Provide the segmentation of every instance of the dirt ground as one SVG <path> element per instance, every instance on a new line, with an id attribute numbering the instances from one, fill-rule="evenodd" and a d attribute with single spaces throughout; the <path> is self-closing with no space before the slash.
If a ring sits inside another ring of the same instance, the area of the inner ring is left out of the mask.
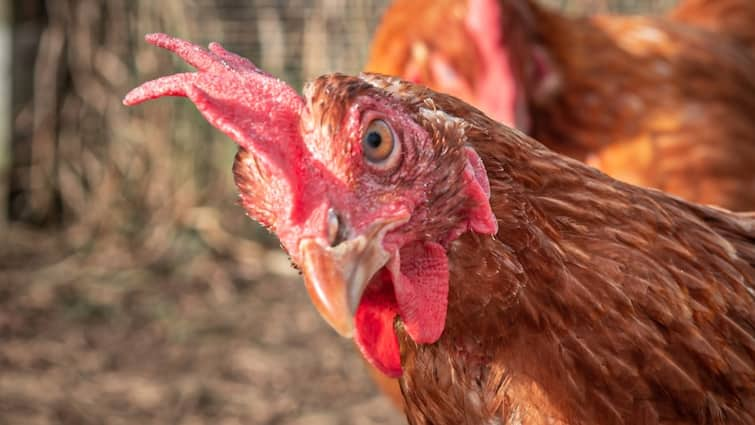
<path id="1" fill-rule="evenodd" d="M 265 256 L 266 270 L 262 276 L 222 275 L 223 267 L 208 267 L 222 274 L 204 279 L 184 279 L 180 270 L 79 270 L 75 258 L 63 258 L 40 265 L 11 244 L 0 244 L 0 257 L 25 263 L 26 267 L 0 268 L 0 425 L 84 424 L 402 424 L 406 421 L 374 388 L 350 341 L 338 337 L 314 311 L 298 276 L 289 267 L 286 257 L 275 249 Z M 17 235 L 7 240 L 23 240 Z"/>

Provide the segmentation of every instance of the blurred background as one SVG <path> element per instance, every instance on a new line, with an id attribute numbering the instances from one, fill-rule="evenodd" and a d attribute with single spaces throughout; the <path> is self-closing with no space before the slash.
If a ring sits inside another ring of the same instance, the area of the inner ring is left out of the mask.
<path id="1" fill-rule="evenodd" d="M 246 217 L 237 203 L 230 169 L 236 146 L 207 124 L 188 101 L 161 100 L 130 109 L 121 106 L 121 96 L 141 81 L 187 68 L 168 53 L 144 44 L 143 34 L 160 30 L 204 45 L 215 39 L 299 88 L 303 81 L 329 71 L 355 73 L 363 66 L 372 33 L 388 0 L 47 0 L 0 0 L 0 424 L 402 424 L 403 418 L 377 393 L 350 342 L 337 336 L 314 311 L 296 273 L 273 239 Z M 602 11 L 661 12 L 676 2 L 667 0 L 551 0 L 546 3 L 574 14 Z"/>

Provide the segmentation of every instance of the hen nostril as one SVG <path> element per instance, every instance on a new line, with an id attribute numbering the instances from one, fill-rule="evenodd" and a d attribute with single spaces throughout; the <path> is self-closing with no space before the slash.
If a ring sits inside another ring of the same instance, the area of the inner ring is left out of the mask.
<path id="1" fill-rule="evenodd" d="M 328 210 L 328 224 L 328 241 L 331 247 L 336 246 L 339 241 L 340 220 L 336 212 L 332 208 Z"/>
<path id="2" fill-rule="evenodd" d="M 348 223 L 345 222 L 342 216 L 337 213 L 332 207 L 328 211 L 327 223 L 328 241 L 331 247 L 335 247 L 350 238 L 350 233 Z"/>

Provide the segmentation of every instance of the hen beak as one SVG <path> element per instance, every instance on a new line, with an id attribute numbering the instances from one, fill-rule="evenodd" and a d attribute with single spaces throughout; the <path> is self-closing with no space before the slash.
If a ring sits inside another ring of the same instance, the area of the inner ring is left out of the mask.
<path id="1" fill-rule="evenodd" d="M 326 321 L 340 334 L 345 337 L 351 337 L 354 329 L 354 316 L 364 291 L 373 275 L 389 261 L 390 255 L 381 245 L 386 232 L 406 222 L 409 218 L 401 217 L 400 219 L 382 220 L 372 224 L 365 233 L 332 247 L 315 238 L 302 239 L 299 245 L 301 262 L 300 266 L 304 276 L 305 284 L 314 305 Z"/>

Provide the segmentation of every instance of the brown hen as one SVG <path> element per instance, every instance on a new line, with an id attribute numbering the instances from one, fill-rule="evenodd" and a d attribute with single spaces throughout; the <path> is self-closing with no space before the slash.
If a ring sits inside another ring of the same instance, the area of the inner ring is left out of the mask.
<path id="1" fill-rule="evenodd" d="M 490 116 L 525 131 L 550 148 L 590 164 L 620 180 L 673 193 L 691 201 L 738 210 L 755 210 L 755 57 L 741 42 L 750 42 L 755 32 L 755 2 L 748 0 L 687 0 L 667 17 L 618 16 L 610 15 L 574 18 L 551 11 L 530 0 L 396 0 L 386 12 L 373 43 L 367 71 L 399 76 L 457 96 L 479 107 Z"/>
<path id="2" fill-rule="evenodd" d="M 268 226 L 301 269 L 312 300 L 325 319 L 340 333 L 353 336 L 367 360 L 388 375 L 400 376 L 411 424 L 752 424 L 755 419 L 755 217 L 693 204 L 657 191 L 629 185 L 557 153 L 453 97 L 389 77 L 367 74 L 359 76 L 325 75 L 308 84 L 301 97 L 292 88 L 214 43 L 209 51 L 163 35 L 151 35 L 147 40 L 177 53 L 199 71 L 160 78 L 132 91 L 124 100 L 127 105 L 167 95 L 189 97 L 208 121 L 234 139 L 240 148 L 233 170 L 248 215 Z"/>

